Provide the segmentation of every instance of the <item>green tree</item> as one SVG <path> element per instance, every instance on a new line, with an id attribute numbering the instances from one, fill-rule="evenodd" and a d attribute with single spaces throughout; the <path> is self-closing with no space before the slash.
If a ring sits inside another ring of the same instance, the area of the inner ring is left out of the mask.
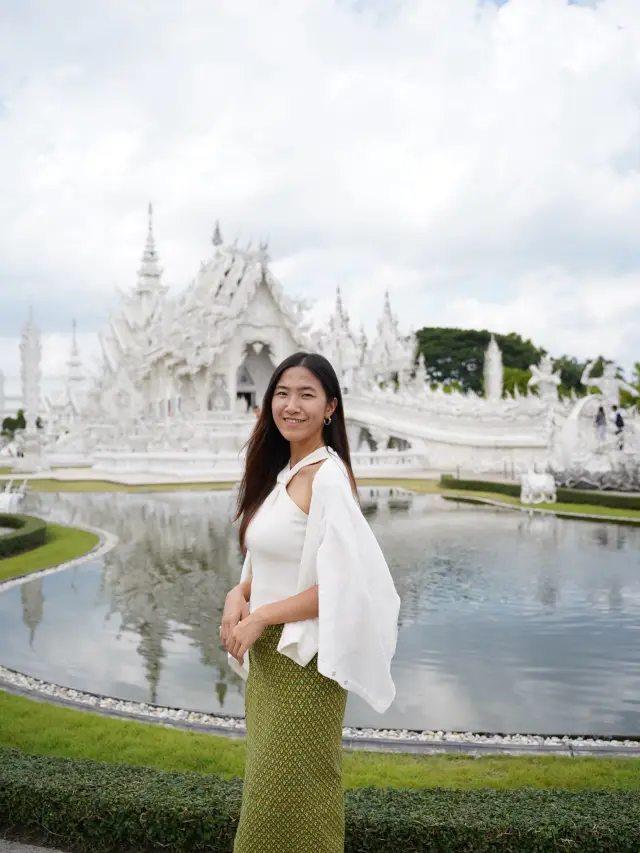
<path id="1" fill-rule="evenodd" d="M 483 390 L 484 356 L 492 334 L 486 330 L 467 330 L 433 327 L 426 327 L 417 332 L 418 352 L 424 355 L 427 373 L 432 383 L 437 384 L 450 385 L 456 383 L 465 390 L 471 390 L 480 394 Z M 526 373 L 531 364 L 537 364 L 545 351 L 534 346 L 531 341 L 522 339 L 520 335 L 511 333 L 507 335 L 495 335 L 496 339 L 502 351 L 504 365 L 508 368 L 515 368 Z"/>
<path id="2" fill-rule="evenodd" d="M 622 406 L 627 408 L 640 405 L 640 361 L 634 363 L 633 374 L 630 380 L 630 384 L 637 389 L 637 394 L 633 395 L 625 389 L 621 390 L 620 398 Z"/>
<path id="3" fill-rule="evenodd" d="M 504 394 L 514 395 L 516 388 L 522 396 L 528 392 L 528 384 L 532 374 L 530 369 L 525 370 L 515 367 L 504 367 L 504 380 L 503 382 Z"/>
<path id="4" fill-rule="evenodd" d="M 585 367 L 592 359 L 585 361 L 580 361 L 574 357 L 564 355 L 557 359 L 554 359 L 553 364 L 555 370 L 560 370 L 561 374 L 562 383 L 559 389 L 561 397 L 569 396 L 572 390 L 578 396 L 583 396 L 587 394 L 589 390 L 582 385 L 581 380 Z M 604 366 L 608 361 L 601 355 L 594 360 L 594 366 L 591 374 L 596 378 L 603 375 Z"/>
<path id="5" fill-rule="evenodd" d="M 9 416 L 4 418 L 2 425 L 2 434 L 12 438 L 17 430 L 26 429 L 26 423 L 23 410 L 19 409 L 15 418 Z"/>

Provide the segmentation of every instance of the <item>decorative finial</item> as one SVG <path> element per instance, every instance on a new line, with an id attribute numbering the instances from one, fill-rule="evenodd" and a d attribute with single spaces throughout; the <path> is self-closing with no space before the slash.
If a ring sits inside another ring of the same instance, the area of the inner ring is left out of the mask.
<path id="1" fill-rule="evenodd" d="M 158 259 L 155 246 L 153 231 L 153 210 L 152 203 L 148 202 L 148 230 L 143 257 L 143 262 L 154 262 Z"/>
<path id="2" fill-rule="evenodd" d="M 75 317 L 72 320 L 72 355 L 78 355 L 78 350 L 76 332 L 76 328 L 77 326 Z"/>
<path id="3" fill-rule="evenodd" d="M 223 244 L 223 241 L 218 221 L 216 219 L 216 222 L 212 240 L 213 245 L 217 248 Z"/>
<path id="4" fill-rule="evenodd" d="M 156 250 L 153 231 L 153 207 L 150 201 L 148 203 L 148 229 L 142 256 L 142 262 L 138 272 L 138 277 L 137 292 L 146 292 L 160 285 L 162 270 L 159 264 L 159 258 Z"/>

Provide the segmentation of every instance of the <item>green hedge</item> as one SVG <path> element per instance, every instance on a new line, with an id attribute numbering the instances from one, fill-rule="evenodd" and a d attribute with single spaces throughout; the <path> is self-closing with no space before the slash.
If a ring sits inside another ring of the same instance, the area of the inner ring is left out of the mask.
<path id="1" fill-rule="evenodd" d="M 242 789 L 241 780 L 225 781 L 218 777 L 158 772 L 152 769 L 22 754 L 17 750 L 0 750 L 0 835 L 23 838 L 67 849 L 100 853 L 208 851 L 212 853 L 231 853 L 238 820 Z M 542 853 L 569 851 L 584 853 L 636 853 L 640 848 L 640 799 L 636 791 L 594 791 L 572 792 L 559 790 L 469 791 L 430 789 L 419 791 L 368 788 L 346 791 L 346 853 L 416 853 L 420 851 Z"/>
<path id="2" fill-rule="evenodd" d="M 14 528 L 14 532 L 0 536 L 0 559 L 6 557 L 41 546 L 46 543 L 46 522 L 34 516 L 14 514 L 0 514 L 0 527 L 7 527 Z"/>
<path id="3" fill-rule="evenodd" d="M 564 488 L 557 488 L 557 498 L 559 502 L 566 503 L 601 506 L 619 509 L 640 510 L 640 497 L 636 495 L 615 494 L 610 492 L 594 490 L 583 490 Z M 520 483 L 511 483 L 476 480 L 457 479 L 451 475 L 442 475 L 440 483 L 443 488 L 471 491 L 493 492 L 520 498 L 521 488 Z"/>

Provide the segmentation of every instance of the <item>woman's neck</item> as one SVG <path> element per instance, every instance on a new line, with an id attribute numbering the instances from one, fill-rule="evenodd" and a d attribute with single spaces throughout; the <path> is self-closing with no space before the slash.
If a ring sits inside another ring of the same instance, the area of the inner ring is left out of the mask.
<path id="1" fill-rule="evenodd" d="M 290 443 L 290 466 L 293 467 L 299 462 L 318 448 L 322 447 L 326 444 L 321 436 L 314 436 L 304 441 L 292 443 Z"/>

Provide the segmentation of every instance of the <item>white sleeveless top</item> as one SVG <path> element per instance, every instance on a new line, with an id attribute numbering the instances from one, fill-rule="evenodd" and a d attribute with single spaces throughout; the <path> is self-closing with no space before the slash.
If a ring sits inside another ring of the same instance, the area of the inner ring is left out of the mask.
<path id="1" fill-rule="evenodd" d="M 288 598 L 298 593 L 299 573 L 308 520 L 308 516 L 293 500 L 287 492 L 287 484 L 301 468 L 318 462 L 328 457 L 327 448 L 323 446 L 305 457 L 292 467 L 287 466 L 279 475 L 275 487 L 265 500 L 247 528 L 246 539 L 247 550 L 251 553 L 252 582 L 249 608 L 251 613 L 261 606 Z"/>

